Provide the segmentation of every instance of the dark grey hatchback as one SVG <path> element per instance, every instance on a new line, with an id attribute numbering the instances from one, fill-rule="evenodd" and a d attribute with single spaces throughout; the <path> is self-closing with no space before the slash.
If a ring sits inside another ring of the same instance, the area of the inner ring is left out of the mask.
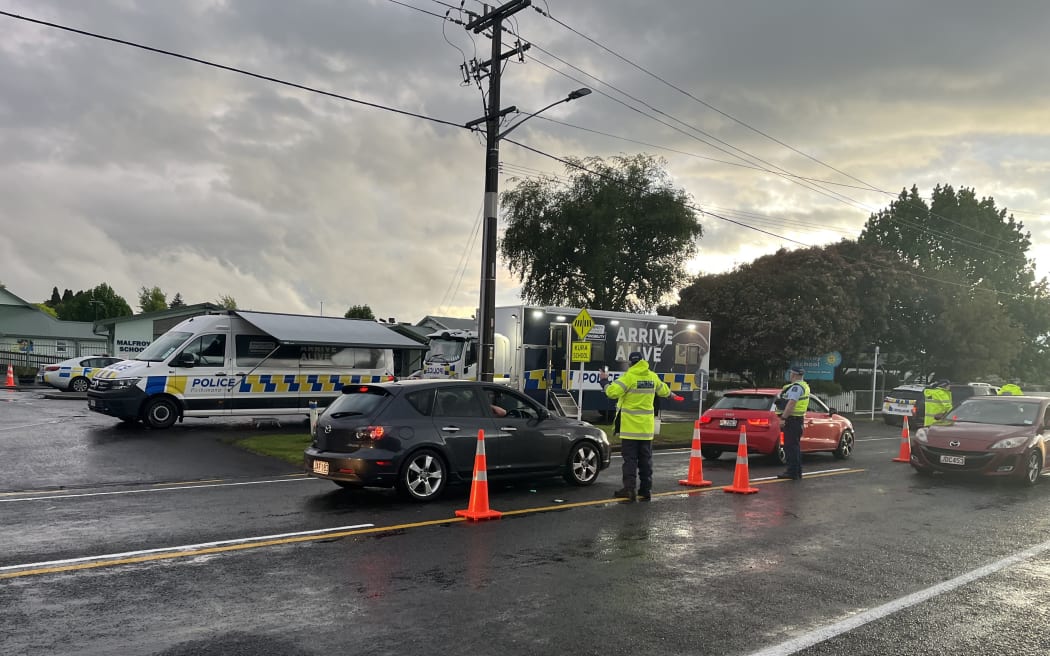
<path id="1" fill-rule="evenodd" d="M 480 429 L 484 431 L 488 478 L 562 476 L 571 484 L 585 487 L 595 482 L 600 471 L 610 466 L 611 448 L 605 432 L 588 423 L 554 415 L 526 396 L 500 384 L 452 380 L 407 380 L 398 382 L 347 386 L 316 422 L 312 445 L 305 452 L 305 470 L 308 475 L 331 480 L 342 487 L 395 487 L 413 501 L 429 501 L 441 496 L 449 482 L 471 482 Z"/>

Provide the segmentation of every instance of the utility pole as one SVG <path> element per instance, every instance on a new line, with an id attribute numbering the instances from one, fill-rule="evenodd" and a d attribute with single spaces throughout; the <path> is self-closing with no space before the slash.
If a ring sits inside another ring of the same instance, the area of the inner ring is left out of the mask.
<path id="1" fill-rule="evenodd" d="M 531 0 L 512 0 L 491 10 L 486 5 L 484 14 L 468 23 L 465 28 L 479 34 L 487 29 L 491 29 L 491 59 L 479 65 L 479 69 L 488 68 L 489 84 L 488 104 L 485 109 L 486 116 L 466 124 L 469 128 L 482 122 L 486 122 L 486 169 L 484 199 L 484 221 L 483 225 L 481 283 L 478 318 L 479 332 L 479 380 L 492 382 L 494 376 L 495 300 L 497 224 L 498 206 L 499 145 L 499 122 L 504 115 L 516 111 L 515 107 L 500 110 L 501 63 L 506 58 L 520 53 L 520 47 L 503 54 L 502 47 L 503 20 L 531 5 Z"/>

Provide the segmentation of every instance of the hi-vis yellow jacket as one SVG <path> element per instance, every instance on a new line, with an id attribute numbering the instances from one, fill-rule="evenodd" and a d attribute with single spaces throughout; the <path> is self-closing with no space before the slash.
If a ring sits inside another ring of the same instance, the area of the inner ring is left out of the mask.
<path id="1" fill-rule="evenodd" d="M 634 440 L 653 440 L 655 427 L 654 404 L 655 396 L 667 397 L 672 394 L 668 385 L 662 381 L 659 375 L 649 370 L 649 364 L 644 360 L 640 360 L 629 368 L 625 373 L 605 387 L 605 393 L 607 397 L 618 400 L 617 406 L 621 415 L 620 438 Z"/>

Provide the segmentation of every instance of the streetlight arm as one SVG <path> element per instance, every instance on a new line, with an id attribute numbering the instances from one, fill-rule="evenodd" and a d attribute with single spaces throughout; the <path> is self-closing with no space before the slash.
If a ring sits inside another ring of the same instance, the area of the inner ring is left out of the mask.
<path id="1" fill-rule="evenodd" d="M 570 93 L 567 97 L 554 102 L 526 116 L 509 127 L 497 135 L 497 140 L 500 140 L 523 123 L 533 117 L 559 104 L 568 102 L 587 95 L 591 93 L 591 90 L 587 88 L 582 88 Z"/>

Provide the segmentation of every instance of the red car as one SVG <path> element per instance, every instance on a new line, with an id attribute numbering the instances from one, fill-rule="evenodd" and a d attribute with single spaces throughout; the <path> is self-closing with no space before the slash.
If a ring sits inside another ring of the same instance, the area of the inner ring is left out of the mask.
<path id="1" fill-rule="evenodd" d="M 914 431 L 910 437 L 911 465 L 918 473 L 956 472 L 995 477 L 1009 477 L 1027 485 L 1034 485 L 1050 467 L 1047 459 L 1050 437 L 1050 398 L 1019 396 L 974 396 L 960 403 L 934 424 Z"/>
<path id="2" fill-rule="evenodd" d="M 786 461 L 781 435 L 779 416 L 776 411 L 776 400 L 781 390 L 777 388 L 757 388 L 729 391 L 699 418 L 702 456 L 711 460 L 718 459 L 723 452 L 737 453 L 741 428 L 745 426 L 749 453 L 767 455 L 783 465 Z M 855 437 L 851 422 L 811 394 L 805 419 L 801 447 L 802 453 L 819 452 L 830 452 L 838 459 L 848 458 L 853 453 Z"/>

